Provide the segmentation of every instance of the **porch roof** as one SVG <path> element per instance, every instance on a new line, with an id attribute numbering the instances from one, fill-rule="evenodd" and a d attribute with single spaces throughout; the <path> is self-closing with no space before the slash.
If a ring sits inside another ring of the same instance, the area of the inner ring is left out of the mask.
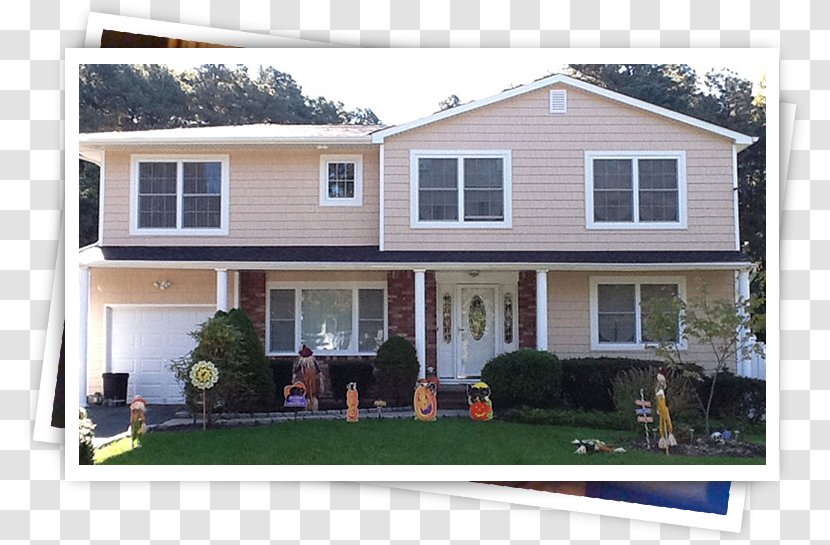
<path id="1" fill-rule="evenodd" d="M 81 250 L 80 264 L 89 266 L 138 267 L 156 266 L 207 268 L 341 268 L 345 265 L 369 268 L 395 269 L 408 268 L 447 268 L 475 266 L 482 269 L 494 268 L 503 269 L 512 267 L 564 269 L 585 268 L 708 268 L 733 269 L 751 266 L 750 258 L 740 252 L 700 250 L 682 251 L 456 251 L 431 250 L 382 251 L 376 246 L 92 246 Z"/>

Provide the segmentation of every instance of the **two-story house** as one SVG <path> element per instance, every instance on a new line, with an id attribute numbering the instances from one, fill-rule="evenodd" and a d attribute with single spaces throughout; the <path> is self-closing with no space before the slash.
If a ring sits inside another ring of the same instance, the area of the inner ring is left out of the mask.
<path id="1" fill-rule="evenodd" d="M 557 75 L 405 124 L 393 127 L 258 125 L 89 134 L 80 135 L 81 157 L 101 165 L 100 241 L 81 251 L 81 380 L 89 392 L 100 391 L 103 371 L 130 371 L 130 388 L 154 403 L 179 401 L 181 389 L 165 366 L 193 346 L 188 333 L 218 309 L 243 308 L 254 321 L 269 357 L 294 357 L 303 343 L 323 359 L 369 357 L 389 335 L 403 335 L 415 342 L 422 374 L 435 372 L 443 384 L 473 381 L 493 355 L 526 347 L 548 350 L 562 357 L 613 355 L 650 357 L 640 304 L 668 294 L 688 297 L 707 289 L 710 296 L 731 299 L 748 295 L 750 262 L 739 250 L 736 155 L 754 141 L 751 137 L 564 76 Z M 690 342 L 689 357 L 705 366 L 715 364 L 707 348 Z"/>

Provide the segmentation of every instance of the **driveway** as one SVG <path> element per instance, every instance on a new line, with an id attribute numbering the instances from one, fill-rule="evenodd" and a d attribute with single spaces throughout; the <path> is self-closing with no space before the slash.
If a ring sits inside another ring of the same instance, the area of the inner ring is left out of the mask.
<path id="1" fill-rule="evenodd" d="M 130 418 L 130 411 L 129 406 L 121 406 L 113 407 L 92 405 L 87 408 L 88 414 L 96 426 L 95 435 L 97 439 L 115 436 L 128 430 Z M 187 408 L 182 405 L 148 405 L 146 415 L 148 425 L 157 425 L 174 418 L 177 412 Z"/>

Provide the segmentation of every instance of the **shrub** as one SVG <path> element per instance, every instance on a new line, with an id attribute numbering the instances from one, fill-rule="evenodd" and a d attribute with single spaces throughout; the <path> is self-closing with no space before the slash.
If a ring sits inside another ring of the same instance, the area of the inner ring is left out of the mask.
<path id="1" fill-rule="evenodd" d="M 374 399 L 373 395 L 375 379 L 374 374 L 374 367 L 370 362 L 355 361 L 331 362 L 328 367 L 328 371 L 332 394 L 337 403 L 342 407 L 346 407 L 346 385 L 351 382 L 356 382 L 358 386 L 359 398 L 363 406 L 372 407 Z"/>
<path id="2" fill-rule="evenodd" d="M 766 381 L 737 376 L 728 371 L 722 371 L 717 380 L 717 386 L 712 401 L 711 416 L 723 420 L 737 421 L 759 422 L 765 419 L 766 403 Z M 707 376 L 699 385 L 699 394 L 704 400 L 711 388 L 712 376 Z"/>
<path id="3" fill-rule="evenodd" d="M 195 415 L 201 412 L 202 392 L 191 385 L 189 377 L 190 368 L 196 363 L 202 360 L 213 362 L 219 370 L 219 379 L 216 385 L 205 392 L 206 408 L 209 423 L 214 409 L 219 409 L 229 412 L 241 411 L 255 396 L 255 392 L 248 382 L 248 373 L 246 367 L 246 355 L 243 350 L 243 336 L 239 329 L 231 324 L 226 313 L 220 311 L 190 334 L 197 340 L 197 345 L 190 354 L 171 363 L 170 367 L 176 377 L 183 385 L 186 402 L 191 411 Z"/>
<path id="4" fill-rule="evenodd" d="M 631 425 L 630 418 L 622 418 L 619 413 L 596 411 L 583 411 L 568 409 L 544 409 L 524 407 L 518 407 L 507 410 L 501 417 L 506 421 L 521 423 L 571 427 L 580 428 L 590 428 L 612 430 L 629 430 Z"/>
<path id="5" fill-rule="evenodd" d="M 646 400 L 652 403 L 654 426 L 659 422 L 656 407 L 655 389 L 656 381 L 656 370 L 649 368 L 635 367 L 620 372 L 612 381 L 612 395 L 615 405 L 616 413 L 620 419 L 627 420 L 631 429 L 642 429 L 642 423 L 638 423 L 636 419 L 634 401 L 639 398 L 641 389 Z M 671 373 L 667 378 L 666 399 L 674 426 L 680 421 L 696 415 L 698 408 L 698 404 L 695 395 L 696 384 L 692 383 L 691 379 L 683 377 L 678 373 Z"/>
<path id="6" fill-rule="evenodd" d="M 489 361 L 483 368 L 481 377 L 491 388 L 491 398 L 494 408 L 501 410 L 524 405 L 536 408 L 553 407 L 560 403 L 562 370 L 558 358 L 552 353 L 530 349 L 523 349 L 500 355 Z"/>
<path id="7" fill-rule="evenodd" d="M 418 377 L 419 365 L 415 348 L 406 338 L 399 336 L 392 336 L 378 349 L 375 369 L 376 387 L 376 394 L 389 402 L 400 406 L 411 403 L 414 387 Z"/>
<path id="8" fill-rule="evenodd" d="M 576 409 L 594 411 L 615 411 L 615 406 L 612 391 L 612 381 L 620 372 L 634 368 L 649 369 L 659 367 L 659 361 L 624 358 L 601 357 L 594 358 L 562 359 L 562 387 L 565 404 Z"/>
<path id="9" fill-rule="evenodd" d="M 276 404 L 275 386 L 272 372 L 266 360 L 264 348 L 248 315 L 241 309 L 235 308 L 227 313 L 228 323 L 238 329 L 241 334 L 241 347 L 244 357 L 242 368 L 246 383 L 253 392 L 252 398 L 246 403 L 241 403 L 241 408 L 248 410 L 266 411 L 273 410 Z"/>
<path id="10" fill-rule="evenodd" d="M 273 380 L 275 387 L 275 401 L 277 410 L 284 410 L 284 387 L 292 383 L 293 371 L 293 362 L 285 360 L 271 360 L 270 364 Z"/>
<path id="11" fill-rule="evenodd" d="M 96 426 L 88 416 L 87 411 L 83 408 L 79 408 L 79 465 L 92 465 L 94 461 L 95 450 L 93 445 L 94 431 Z"/>

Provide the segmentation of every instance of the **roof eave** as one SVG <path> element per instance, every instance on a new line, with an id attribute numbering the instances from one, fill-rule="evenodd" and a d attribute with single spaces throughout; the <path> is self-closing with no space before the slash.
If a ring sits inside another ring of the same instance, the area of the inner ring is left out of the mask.
<path id="1" fill-rule="evenodd" d="M 96 139 L 90 138 L 84 139 L 83 134 L 80 143 L 81 150 L 98 150 L 106 148 L 111 148 L 133 146 L 169 146 L 184 145 L 188 146 L 245 145 L 259 144 L 268 145 L 282 144 L 287 145 L 363 145 L 373 143 L 370 135 L 357 137 L 321 138 L 317 137 L 309 138 L 262 138 L 256 137 L 234 138 L 189 138 L 167 139 L 138 138 L 124 139 Z"/>

